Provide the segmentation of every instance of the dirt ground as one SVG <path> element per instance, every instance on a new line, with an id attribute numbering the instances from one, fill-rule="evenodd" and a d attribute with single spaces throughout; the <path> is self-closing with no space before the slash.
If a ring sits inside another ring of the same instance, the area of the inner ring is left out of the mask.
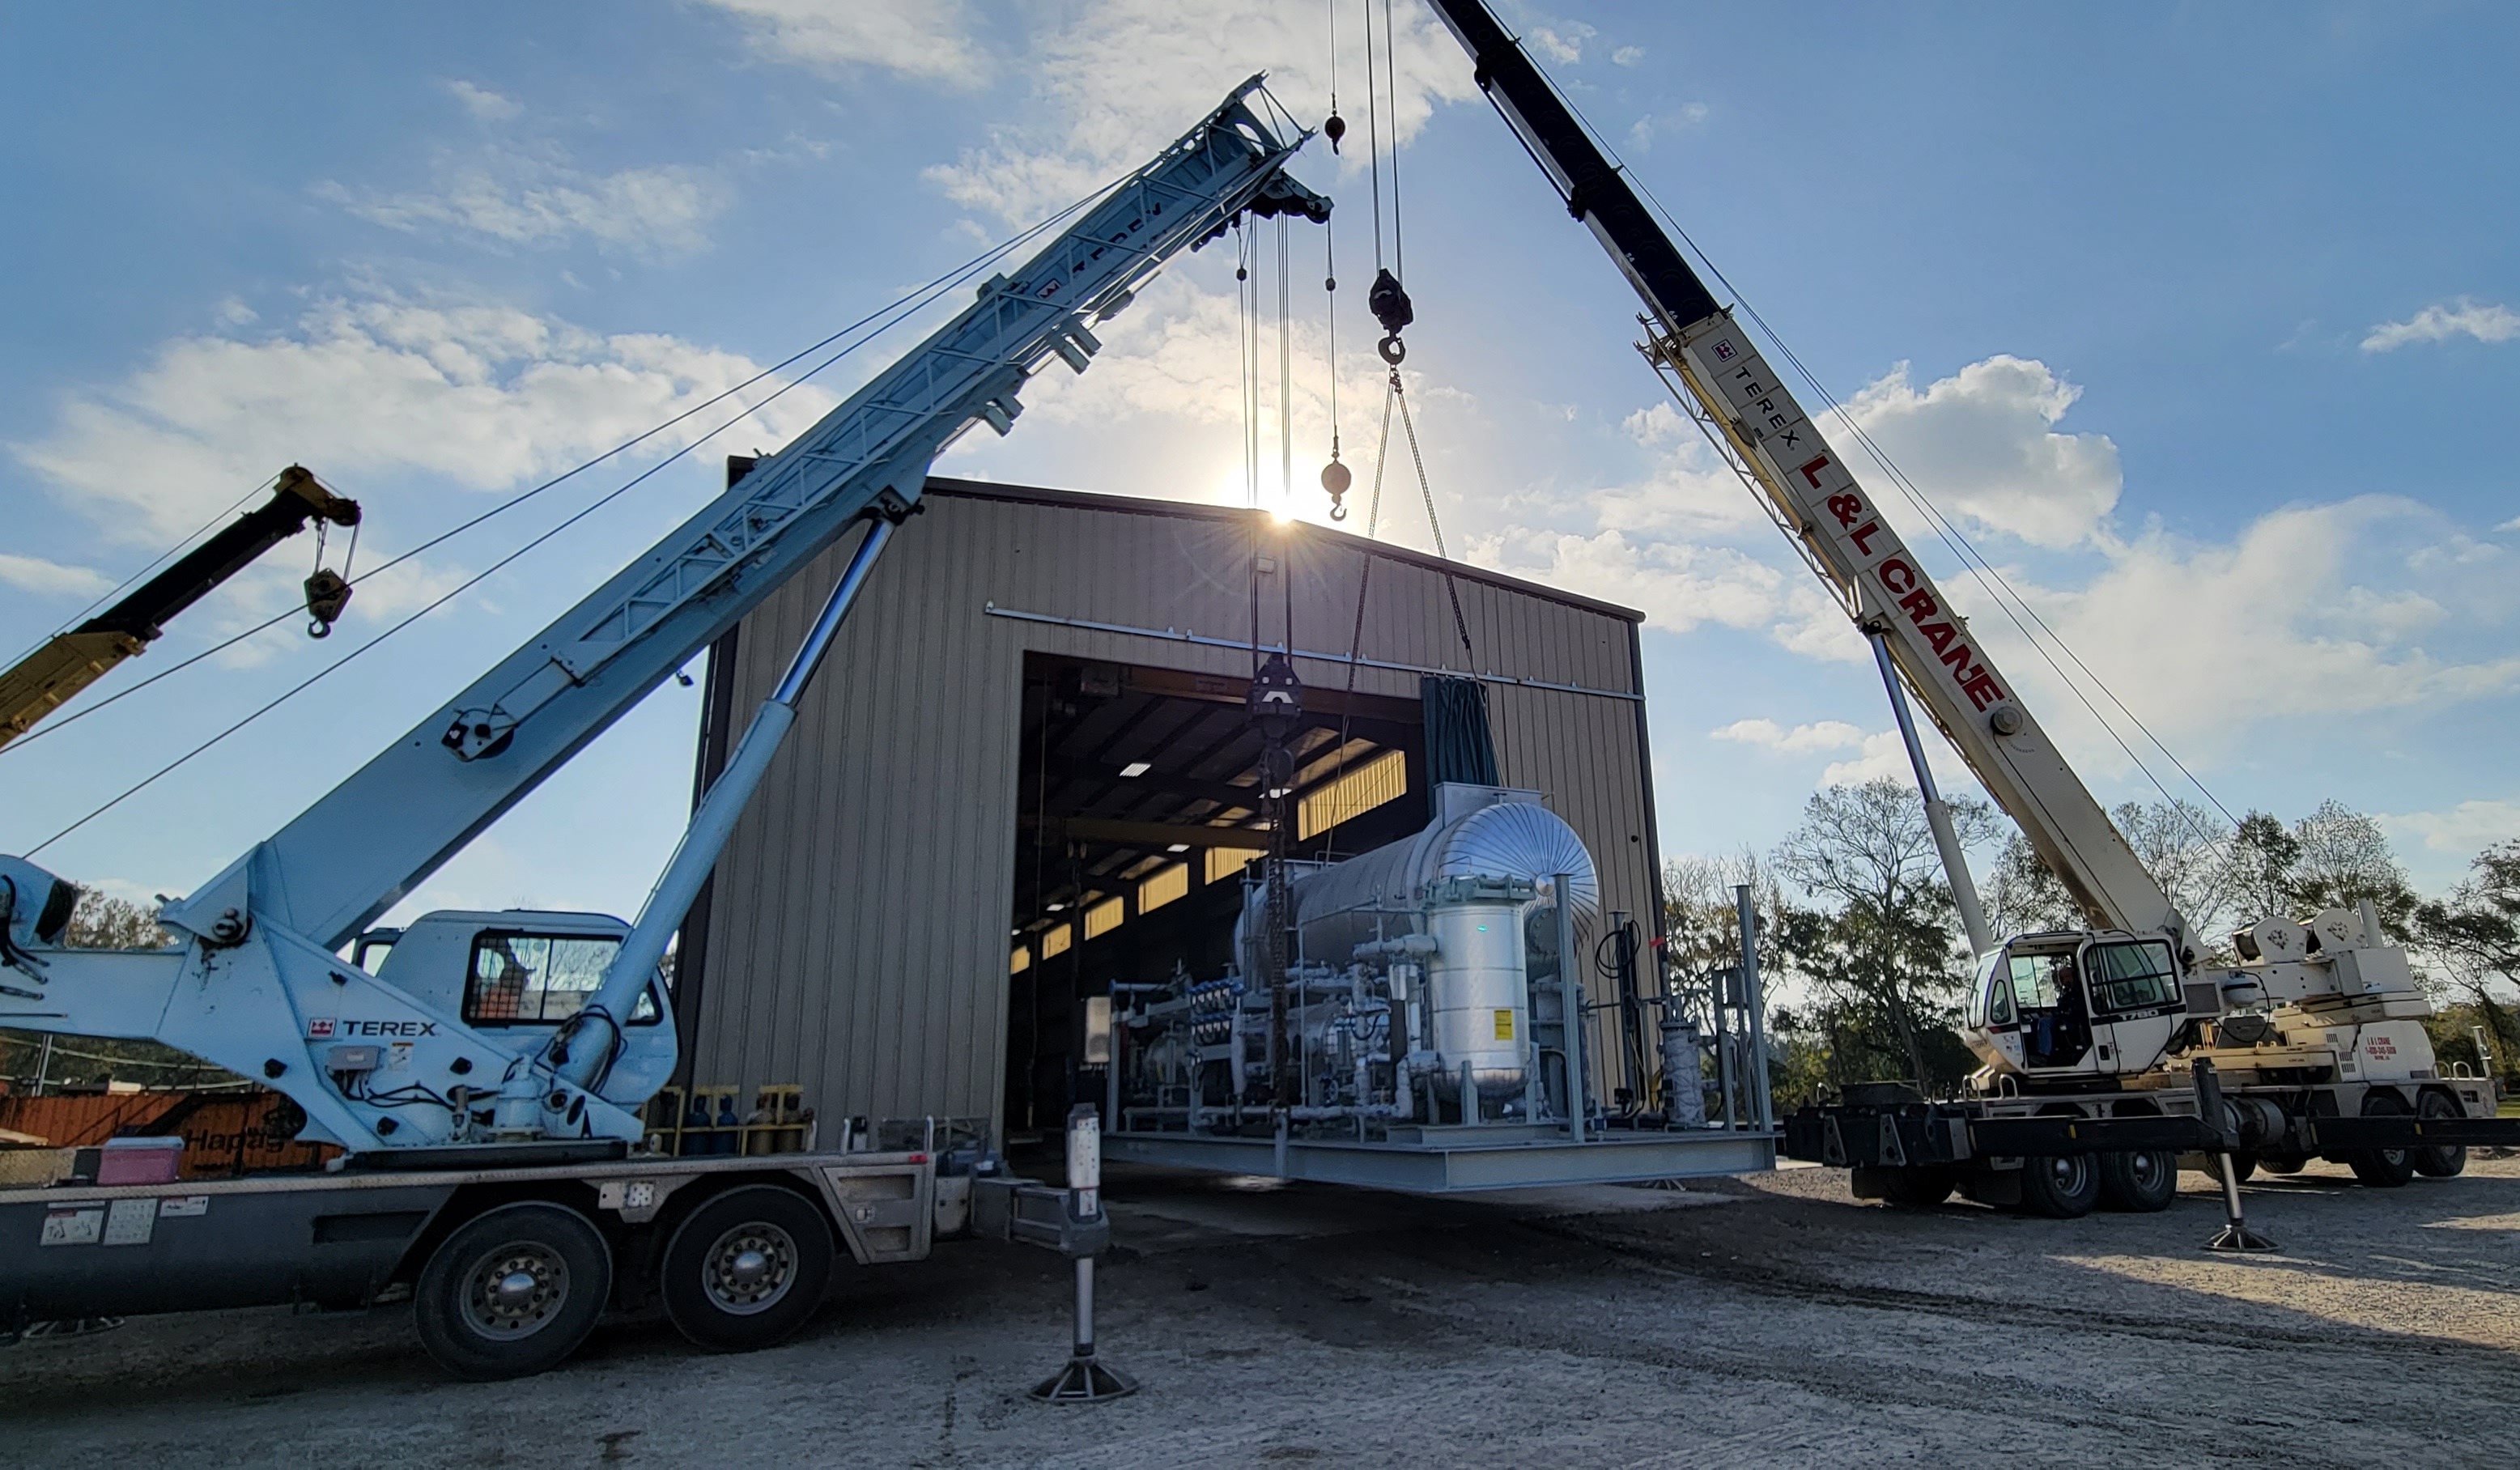
<path id="1" fill-rule="evenodd" d="M 1665 1190 L 1606 1188 L 1438 1200 L 1173 1175 L 1114 1180 L 1117 1255 L 1102 1270 L 1103 1353 L 1145 1382 L 1140 1396 L 1097 1407 L 1046 1407 L 1022 1393 L 1064 1357 L 1064 1265 L 1026 1248 L 959 1245 L 919 1266 L 861 1273 L 797 1341 L 742 1358 L 695 1355 L 660 1321 L 605 1326 L 573 1362 L 543 1378 L 492 1386 L 448 1382 L 412 1344 L 406 1309 L 303 1317 L 273 1311 L 140 1319 L 110 1333 L 0 1349 L 0 1463 L 998 1466 L 1346 1465 L 2510 1464 L 2520 1417 L 2520 1160 L 2476 1160 L 2466 1178 L 2374 1192 L 2328 1166 L 2246 1190 L 2253 1223 L 2286 1248 L 2266 1258 L 2207 1256 L 2220 1203 L 2201 1175 L 2166 1214 L 2050 1223 L 1957 1204 L 1914 1215 L 1852 1201 L 1840 1171 L 1799 1170 Z"/>

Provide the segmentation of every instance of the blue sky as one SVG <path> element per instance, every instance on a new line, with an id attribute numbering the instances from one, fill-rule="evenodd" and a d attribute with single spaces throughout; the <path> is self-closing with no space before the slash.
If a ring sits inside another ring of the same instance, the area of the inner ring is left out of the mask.
<path id="1" fill-rule="evenodd" d="M 2226 804 L 2299 815 L 2329 795 L 2382 815 L 2420 883 L 2445 885 L 2481 844 L 2520 832 L 2519 472 L 2497 441 L 2520 381 L 2520 122 L 2508 84 L 2520 14 L 2489 5 L 1786 6 L 1761 10 L 1642 5 L 1505 9 L 1605 137 L 1823 382 Z M 775 362 L 1134 163 L 1255 69 L 1303 116 L 1328 102 L 1326 6 L 1128 0 L 694 0 L 609 6 L 15 8 L 0 15 L 0 189 L 13 203 L 0 246 L 0 638 L 12 655 L 293 459 L 368 505 L 367 565 Z M 1634 299 L 1476 96 L 1458 48 L 1403 4 L 1396 51 L 1414 389 L 1449 536 L 1473 558 L 1642 608 L 1665 852 L 1771 846 L 1817 782 L 1897 769 L 1878 683 L 1776 533 L 1702 448 L 1632 350 Z M 913 334 L 854 358 L 44 853 L 49 867 L 136 895 L 189 888 L 338 780 L 709 494 L 719 454 L 780 443 Z M 1211 248 L 1150 289 L 1086 378 L 1041 388 L 1014 436 L 957 448 L 947 473 L 1189 499 L 1242 498 L 1232 261 Z M 1 756 L 0 849 L 22 852 L 655 459 L 553 493 L 362 588 L 340 637 L 318 646 L 282 627 Z M 413 901 L 636 909 L 688 800 L 695 695 L 669 685 Z M 1378 383 L 1360 290 L 1372 271 L 1358 3 L 1339 4 L 1347 156 L 1313 148 L 1296 172 L 1340 200 L 1339 417 L 1352 463 L 1369 460 Z M 2141 774 L 1967 585 L 1951 586 L 2105 801 L 2154 794 Z M 199 607 L 92 701 L 288 606 L 312 548 L 295 542 Z M 1297 485 L 1325 456 L 1330 424 L 1318 231 L 1294 236 Z M 1427 544 L 1402 500 L 1390 534 Z"/>

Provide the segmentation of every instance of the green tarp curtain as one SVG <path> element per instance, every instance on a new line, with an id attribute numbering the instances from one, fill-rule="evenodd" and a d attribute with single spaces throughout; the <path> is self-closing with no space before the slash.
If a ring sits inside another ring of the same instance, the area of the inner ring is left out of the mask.
<path id="1" fill-rule="evenodd" d="M 1501 784 L 1489 719 L 1486 689 L 1479 681 L 1467 678 L 1428 676 L 1421 679 L 1421 698 L 1427 759 L 1427 777 L 1430 783 L 1461 782 L 1487 785 Z"/>

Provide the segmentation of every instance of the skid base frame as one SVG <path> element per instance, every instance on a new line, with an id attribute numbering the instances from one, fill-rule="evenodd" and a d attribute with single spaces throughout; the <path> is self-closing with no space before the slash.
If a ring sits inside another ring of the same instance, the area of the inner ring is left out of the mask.
<path id="1" fill-rule="evenodd" d="M 1182 1133 L 1116 1133 L 1103 1136 L 1104 1158 L 1158 1166 L 1429 1193 L 1577 1184 L 1621 1183 L 1768 1171 L 1776 1166 L 1778 1135 L 1742 1132 L 1613 1133 L 1572 1142 L 1555 1130 L 1509 1130 L 1526 1136 L 1510 1140 L 1471 1141 L 1464 1134 L 1509 1132 L 1503 1129 L 1426 1129 L 1423 1141 L 1362 1142 L 1339 1140 L 1229 1137 Z"/>

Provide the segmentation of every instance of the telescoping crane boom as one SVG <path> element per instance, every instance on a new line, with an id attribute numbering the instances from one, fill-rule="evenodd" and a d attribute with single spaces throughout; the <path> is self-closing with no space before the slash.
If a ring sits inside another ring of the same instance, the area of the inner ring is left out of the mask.
<path id="1" fill-rule="evenodd" d="M 161 1041 L 277 1088 L 306 1110 L 308 1136 L 359 1153 L 546 1139 L 638 1139 L 642 1106 L 674 1064 L 672 1015 L 653 989 L 659 956 L 793 716 L 793 707 L 887 538 L 918 507 L 931 460 L 975 423 L 1009 433 L 1027 379 L 1057 360 L 1081 374 L 1101 346 L 1092 326 L 1117 313 L 1171 257 L 1218 236 L 1242 213 L 1328 218 L 1329 202 L 1283 173 L 1309 134 L 1260 111 L 1257 75 L 1155 158 L 1110 190 L 1016 271 L 990 277 L 959 315 L 224 871 L 158 913 L 178 943 L 147 952 L 71 951 L 59 945 L 76 889 L 24 859 L 0 857 L 0 1025 Z M 863 520 L 869 524 L 826 608 L 701 807 L 636 924 L 587 914 L 430 913 L 401 932 L 376 974 L 336 953 L 671 674 Z"/>
<path id="2" fill-rule="evenodd" d="M 2435 1058 L 2420 1022 L 2431 1009 L 2413 983 L 2404 951 L 2385 942 L 2371 909 L 2329 911 L 2306 922 L 2270 914 L 2232 937 L 2242 964 L 2205 966 L 2206 949 L 1856 475 L 1534 63 L 1480 0 L 1429 0 L 1474 61 L 1476 80 L 1553 184 L 1570 214 L 1589 228 L 1646 306 L 1647 357 L 1730 448 L 1782 528 L 1876 649 L 1981 965 L 1964 1031 L 1992 1082 L 2066 1084 L 2156 1070 L 2175 1053 L 2241 1071 L 2303 1082 L 2432 1079 Z M 2078 933 L 2021 936 L 2000 947 L 1977 916 L 1966 869 L 1909 725 L 1903 683 L 2073 898 L 2092 928 Z"/>
<path id="3" fill-rule="evenodd" d="M 163 625 L 276 545 L 301 531 L 312 520 L 355 528 L 362 514 L 356 502 L 332 494 L 305 468 L 292 465 L 280 473 L 269 502 L 246 512 L 98 614 L 51 639 L 0 674 L 0 746 L 4 746 L 161 635 Z M 311 635 L 325 637 L 351 596 L 344 576 L 319 565 L 305 584 Z"/>

